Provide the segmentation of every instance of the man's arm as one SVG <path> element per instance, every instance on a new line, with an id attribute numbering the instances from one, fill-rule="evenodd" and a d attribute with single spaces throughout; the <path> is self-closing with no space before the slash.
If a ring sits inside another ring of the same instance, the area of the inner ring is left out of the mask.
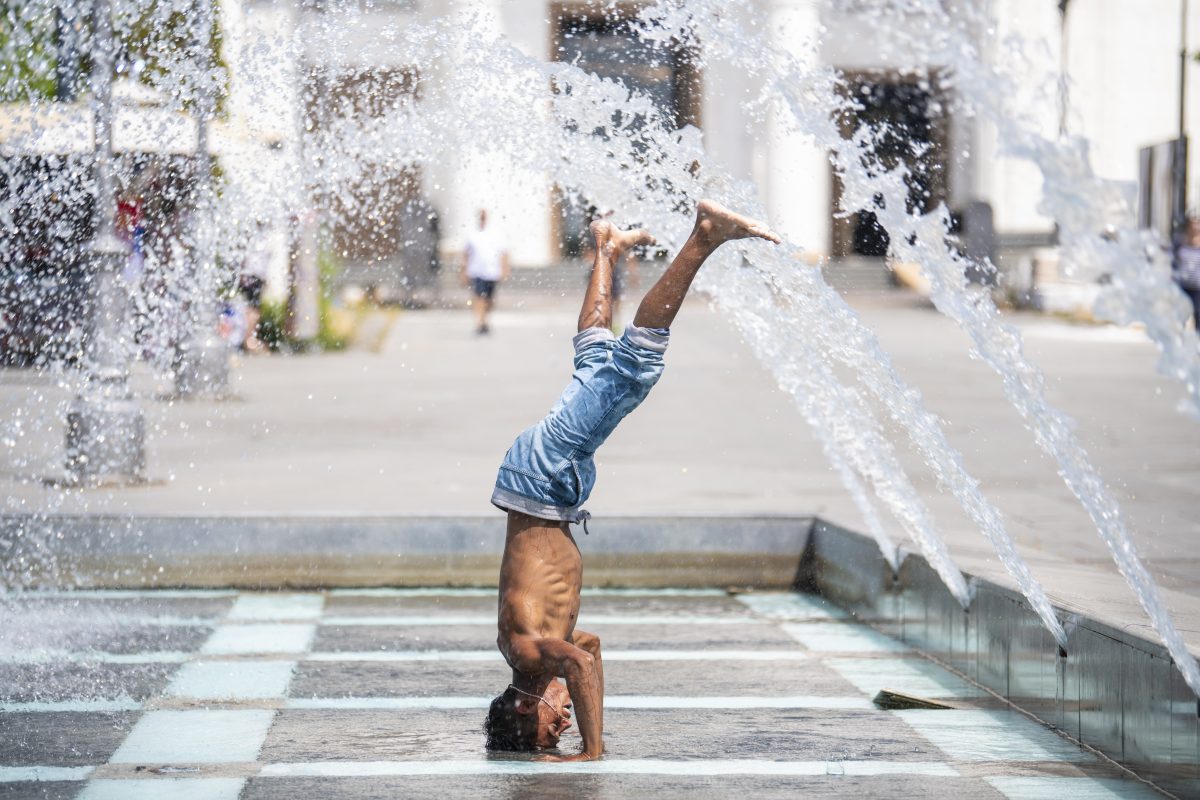
<path id="1" fill-rule="evenodd" d="M 513 668 L 526 674 L 549 673 L 563 676 L 572 700 L 578 729 L 583 741 L 583 752 L 573 756 L 544 756 L 545 761 L 578 761 L 599 759 L 603 752 L 602 729 L 601 725 L 603 699 L 595 658 L 585 650 L 561 639 L 521 637 L 512 643 L 509 651 L 510 663 Z"/>
<path id="2" fill-rule="evenodd" d="M 572 638 L 574 644 L 592 656 L 594 660 L 601 700 L 600 715 L 599 721 L 601 732 L 603 731 L 603 712 L 604 680 L 600 641 L 599 637 L 594 634 L 576 628 L 573 633 Z"/>
<path id="3" fill-rule="evenodd" d="M 502 269 L 501 280 L 506 281 L 510 278 L 511 272 L 509 253 L 506 249 L 501 255 L 501 267 Z"/>

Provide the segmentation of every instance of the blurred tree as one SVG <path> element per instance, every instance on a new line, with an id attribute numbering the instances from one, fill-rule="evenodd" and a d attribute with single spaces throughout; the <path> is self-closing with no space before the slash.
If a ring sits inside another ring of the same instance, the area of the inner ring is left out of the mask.
<path id="1" fill-rule="evenodd" d="M 22 102 L 37 98 L 52 99 L 57 95 L 56 71 L 58 62 L 55 38 L 55 15 L 26 3 L 6 2 L 0 5 L 0 102 Z"/>
<path id="2" fill-rule="evenodd" d="M 168 101 L 189 109 L 196 105 L 199 93 L 207 88 L 215 94 L 217 116 L 223 115 L 228 85 L 228 70 L 222 56 L 222 35 L 218 14 L 208 15 L 212 22 L 209 37 L 198 37 L 192 21 L 196 15 L 188 13 L 192 3 L 175 0 L 151 0 L 135 5 L 136 12 L 113 20 L 117 43 L 116 61 L 118 73 L 132 73 L 145 86 L 160 90 Z M 87 4 L 57 2 L 33 3 L 22 0 L 0 2 L 0 102 L 21 102 L 74 99 L 72 88 L 86 86 L 91 64 L 88 54 L 91 23 L 87 18 Z M 195 42 L 206 40 L 209 52 L 207 59 L 197 59 Z M 63 67 L 79 69 L 75 77 L 63 74 Z"/>

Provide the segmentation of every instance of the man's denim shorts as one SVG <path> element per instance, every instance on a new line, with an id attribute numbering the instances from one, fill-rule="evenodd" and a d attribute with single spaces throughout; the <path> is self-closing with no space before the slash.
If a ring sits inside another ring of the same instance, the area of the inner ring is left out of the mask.
<path id="1" fill-rule="evenodd" d="M 520 434 L 507 453 L 500 468 L 491 502 L 498 507 L 549 520 L 577 522 L 588 518 L 581 506 L 587 501 L 595 482 L 594 453 L 612 432 L 620 421 L 643 401 L 661 375 L 670 332 L 664 329 L 629 326 L 619 339 L 607 328 L 588 328 L 574 336 L 574 372 L 571 382 L 545 419 Z"/>

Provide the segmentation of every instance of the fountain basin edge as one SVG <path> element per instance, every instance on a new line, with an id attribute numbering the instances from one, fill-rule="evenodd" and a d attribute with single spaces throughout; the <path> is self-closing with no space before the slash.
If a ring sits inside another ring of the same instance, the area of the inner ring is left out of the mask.
<path id="1" fill-rule="evenodd" d="M 591 534 L 573 528 L 584 556 L 586 585 L 634 587 L 716 587 L 732 589 L 799 589 L 821 594 L 876 628 L 902 640 L 1062 732 L 1098 750 L 1168 792 L 1183 797 L 1200 797 L 1200 705 L 1162 646 L 1117 621 L 1055 606 L 1070 635 L 1064 654 L 1018 592 L 986 578 L 969 576 L 975 591 L 970 607 L 964 610 L 921 555 L 903 551 L 899 571 L 893 571 L 870 538 L 814 516 L 599 517 L 590 524 Z M 6 515 L 0 518 L 1 589 L 243 588 L 252 589 L 394 586 L 495 586 L 504 536 L 503 516 L 483 516 L 155 517 L 60 515 Z"/>

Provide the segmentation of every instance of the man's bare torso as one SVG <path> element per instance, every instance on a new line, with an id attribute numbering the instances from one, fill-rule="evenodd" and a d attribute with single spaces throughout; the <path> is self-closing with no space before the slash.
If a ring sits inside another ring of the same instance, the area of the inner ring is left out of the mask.
<path id="1" fill-rule="evenodd" d="M 510 665 L 517 669 L 510 648 L 514 637 L 553 638 L 572 641 L 579 610 L 582 575 L 582 561 L 578 548 L 567 524 L 538 519 L 513 512 L 510 516 L 500 575 L 498 645 Z"/>

